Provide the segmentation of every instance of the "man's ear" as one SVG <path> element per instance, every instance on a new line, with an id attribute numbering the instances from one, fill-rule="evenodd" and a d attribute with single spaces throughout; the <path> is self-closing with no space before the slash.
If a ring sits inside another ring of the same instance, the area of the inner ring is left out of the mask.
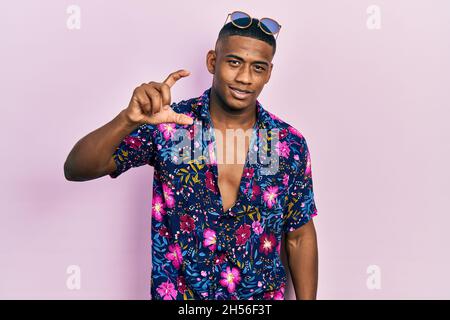
<path id="1" fill-rule="evenodd" d="M 206 65 L 208 70 L 211 74 L 215 74 L 216 55 L 216 54 L 215 50 L 209 50 L 206 57 Z"/>

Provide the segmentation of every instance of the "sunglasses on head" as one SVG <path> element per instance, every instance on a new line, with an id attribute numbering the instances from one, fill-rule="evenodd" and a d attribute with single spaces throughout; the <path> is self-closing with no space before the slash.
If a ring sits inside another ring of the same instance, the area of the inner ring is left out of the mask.
<path id="1" fill-rule="evenodd" d="M 252 23 L 253 18 L 246 13 L 241 11 L 235 11 L 228 14 L 225 25 L 231 15 L 231 23 L 235 26 L 239 28 L 248 28 Z M 277 34 L 276 39 L 281 28 L 281 25 L 276 21 L 270 18 L 265 17 L 260 19 L 259 18 L 258 26 L 261 30 L 267 34 L 272 35 Z"/>

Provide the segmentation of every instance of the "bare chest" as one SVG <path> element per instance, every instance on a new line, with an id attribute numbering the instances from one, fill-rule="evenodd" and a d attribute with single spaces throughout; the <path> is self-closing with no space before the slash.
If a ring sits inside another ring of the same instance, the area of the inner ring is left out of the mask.
<path id="1" fill-rule="evenodd" d="M 234 205 L 239 194 L 239 189 L 250 142 L 249 137 L 243 137 L 234 139 L 226 138 L 225 135 L 223 139 L 216 139 L 218 173 L 218 185 L 220 192 L 224 211 L 226 211 Z"/>

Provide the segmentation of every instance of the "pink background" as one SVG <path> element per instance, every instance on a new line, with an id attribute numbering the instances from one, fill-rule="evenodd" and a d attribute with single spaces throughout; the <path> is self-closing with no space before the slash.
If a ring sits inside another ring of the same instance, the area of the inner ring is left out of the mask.
<path id="1" fill-rule="evenodd" d="M 65 181 L 62 166 L 75 141 L 109 121 L 127 106 L 133 89 L 143 82 L 162 81 L 171 72 L 184 67 L 191 71 L 191 76 L 180 81 L 172 90 L 172 101 L 196 97 L 211 85 L 212 78 L 205 66 L 206 52 L 212 48 L 228 13 L 234 10 L 243 10 L 256 17 L 274 17 L 282 26 L 271 80 L 258 99 L 266 108 L 299 129 L 305 135 L 310 148 L 316 201 L 319 215 L 315 218 L 320 251 L 318 299 L 450 299 L 449 213 L 450 157 L 448 120 L 450 101 L 450 1 L 424 1 L 251 1 L 57 1 L 48 1 L 4 1 L 0 3 L 1 77 L 2 120 L 0 130 L 3 141 L 1 157 L 0 276 L 0 298 L 79 299 L 148 299 L 150 282 L 150 220 L 152 167 L 142 167 L 130 170 L 116 180 L 106 177 L 83 183 Z M 81 7 L 81 30 L 69 30 L 66 25 L 68 5 Z M 66 284 L 70 264 L 81 267 L 81 290 L 69 290 Z M 378 265 L 381 271 L 381 289 L 369 289 L 366 284 L 369 265 Z M 381 9 L 381 29 L 369 30 L 367 8 L 374 3 Z M 293 297 L 292 287 L 287 296 Z"/>

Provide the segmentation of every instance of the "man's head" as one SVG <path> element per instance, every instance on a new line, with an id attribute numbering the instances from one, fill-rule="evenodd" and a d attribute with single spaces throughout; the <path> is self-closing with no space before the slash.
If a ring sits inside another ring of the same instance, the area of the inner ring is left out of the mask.
<path id="1" fill-rule="evenodd" d="M 220 31 L 214 50 L 210 50 L 207 55 L 207 66 L 208 70 L 213 76 L 213 89 L 218 98 L 231 109 L 237 110 L 241 110 L 254 105 L 265 84 L 269 81 L 271 73 L 273 67 L 272 60 L 276 50 L 276 44 L 274 36 L 267 34 L 258 27 L 259 20 L 254 18 L 251 25 L 247 28 L 242 29 L 235 26 L 230 22 L 225 25 Z M 232 88 L 251 92 L 242 96 L 234 92 Z"/>

